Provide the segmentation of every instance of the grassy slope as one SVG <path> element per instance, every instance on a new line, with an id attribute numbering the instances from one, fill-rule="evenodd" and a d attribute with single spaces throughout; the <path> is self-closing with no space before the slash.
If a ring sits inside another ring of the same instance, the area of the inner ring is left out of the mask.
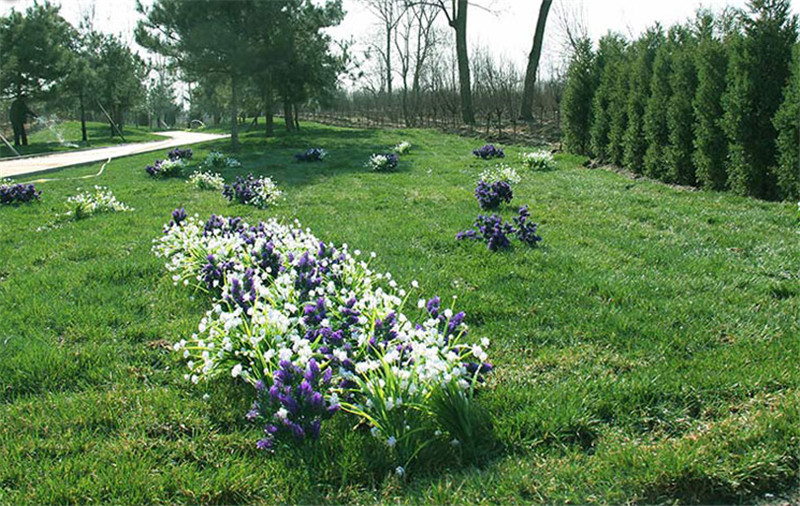
<path id="1" fill-rule="evenodd" d="M 248 136 L 241 158 L 247 170 L 272 175 L 287 192 L 283 205 L 269 212 L 225 204 L 220 194 L 195 192 L 181 180 L 153 181 L 141 170 L 154 154 L 113 161 L 100 180 L 136 212 L 94 217 L 43 233 L 33 230 L 52 221 L 76 182 L 46 183 L 40 204 L 0 210 L 0 488 L 0 502 L 64 502 L 91 499 L 107 502 L 365 502 L 395 500 L 435 502 L 508 501 L 736 501 L 796 486 L 800 432 L 798 234 L 792 206 L 712 193 L 691 193 L 610 173 L 577 168 L 580 160 L 562 156 L 557 172 L 527 173 L 515 192 L 515 204 L 530 203 L 545 240 L 543 247 L 492 254 L 482 245 L 456 243 L 454 233 L 469 226 L 479 209 L 472 195 L 473 181 L 487 164 L 469 157 L 476 141 L 424 131 L 361 131 L 308 126 L 302 134 L 268 141 Z M 299 219 L 320 237 L 378 253 L 377 263 L 406 284 L 417 278 L 425 295 L 457 296 L 476 337 L 491 336 L 496 372 L 481 400 L 492 413 L 501 450 L 479 470 L 444 461 L 401 484 L 388 476 L 369 437 L 343 426 L 329 428 L 318 462 L 309 469 L 290 453 L 266 456 L 253 448 L 259 430 L 243 421 L 250 394 L 226 381 L 194 388 L 184 383 L 180 361 L 164 346 L 193 331 L 209 302 L 173 285 L 149 248 L 172 209 L 180 205 L 205 217 L 213 212 L 246 216 L 251 221 L 270 216 Z M 373 174 L 361 167 L 369 154 L 404 139 L 416 146 L 395 174 Z M 331 158 L 320 164 L 295 164 L 290 155 L 313 144 L 327 147 Z M 90 166 L 54 172 L 66 176 L 92 173 L 97 168 Z M 507 149 L 513 162 L 519 150 Z"/>
<path id="2" fill-rule="evenodd" d="M 107 123 L 93 122 L 87 122 L 87 135 L 89 139 L 89 146 L 82 145 L 81 125 L 79 121 L 66 121 L 58 124 L 54 127 L 61 133 L 66 143 L 78 144 L 81 148 L 90 147 L 100 147 L 124 143 L 119 137 L 110 137 L 110 128 Z M 28 124 L 28 136 L 29 146 L 16 148 L 19 153 L 24 155 L 75 150 L 76 148 L 62 145 L 55 134 L 50 129 L 44 128 L 31 132 Z M 124 131 L 125 141 L 129 143 L 161 140 L 165 137 L 150 133 L 147 129 L 138 127 L 126 126 Z M 0 157 L 9 157 L 14 156 L 5 144 L 0 141 Z M 7 139 L 13 144 L 13 136 Z"/>

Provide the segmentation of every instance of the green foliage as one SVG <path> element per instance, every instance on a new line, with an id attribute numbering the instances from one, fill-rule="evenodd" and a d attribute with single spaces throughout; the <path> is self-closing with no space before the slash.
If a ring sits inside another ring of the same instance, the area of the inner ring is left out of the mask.
<path id="1" fill-rule="evenodd" d="M 673 58 L 673 70 L 670 77 L 670 85 L 673 90 L 680 90 L 680 92 L 673 93 L 669 100 L 668 107 L 667 120 L 669 143 L 666 149 L 666 159 L 669 170 L 667 177 L 668 181 L 683 185 L 692 185 L 696 184 L 695 168 L 693 159 L 694 145 L 694 129 L 695 121 L 693 105 L 693 99 L 697 85 L 697 73 L 694 60 L 696 46 L 694 36 L 687 29 L 676 29 L 677 48 Z"/>
<path id="2" fill-rule="evenodd" d="M 797 17 L 791 14 L 790 0 L 752 0 L 748 3 L 750 14 L 744 21 L 744 33 L 730 45 L 730 56 L 727 77 L 727 90 L 723 98 L 725 111 L 724 124 L 729 142 L 729 183 L 732 190 L 738 194 L 755 196 L 763 198 L 774 198 L 777 194 L 776 180 L 772 170 L 777 161 L 777 151 L 775 141 L 777 134 L 772 120 L 780 105 L 784 88 L 789 79 L 792 48 L 797 39 Z"/>
<path id="3" fill-rule="evenodd" d="M 778 133 L 777 145 L 778 149 L 778 165 L 776 171 L 778 188 L 782 199 L 800 199 L 800 45 L 795 45 L 792 75 L 784 91 L 784 96 L 782 105 L 775 117 L 774 125 Z"/>
<path id="4" fill-rule="evenodd" d="M 625 42 L 621 36 L 614 34 L 608 34 L 600 39 L 596 59 L 598 83 L 592 102 L 592 122 L 590 126 L 591 144 L 591 151 L 594 157 L 604 162 L 609 162 L 612 158 L 610 146 L 611 142 L 610 136 L 612 127 L 612 112 L 611 105 L 615 97 L 616 78 L 622 65 L 625 51 Z"/>
<path id="5" fill-rule="evenodd" d="M 564 124 L 563 139 L 565 149 L 576 154 L 588 155 L 591 150 L 591 137 L 590 128 L 592 124 L 592 103 L 597 85 L 597 72 L 595 58 L 593 53 L 591 40 L 587 38 L 579 40 L 571 60 L 561 106 Z"/>
<path id="6" fill-rule="evenodd" d="M 0 94 L 10 96 L 19 96 L 23 94 L 36 95 L 47 91 L 67 75 L 70 61 L 70 49 L 76 36 L 75 29 L 59 14 L 60 7 L 45 0 L 44 4 L 34 3 L 24 14 L 12 9 L 8 15 L 0 18 L 0 46 L 2 53 L 0 60 Z"/>
<path id="7" fill-rule="evenodd" d="M 696 168 L 696 178 L 699 185 L 709 189 L 722 190 L 727 186 L 727 171 L 726 167 L 727 149 L 727 139 L 721 123 L 724 114 L 722 99 L 726 84 L 727 56 L 724 43 L 720 35 L 715 34 L 717 24 L 709 11 L 701 11 L 696 22 L 698 38 L 695 56 L 695 63 L 697 71 L 697 87 L 694 98 L 693 105 L 695 118 L 694 161 Z"/>
<path id="8" fill-rule="evenodd" d="M 644 158 L 644 173 L 651 178 L 663 179 L 668 171 L 668 166 L 665 154 L 665 149 L 669 139 L 669 132 L 667 126 L 667 113 L 669 101 L 672 95 L 670 83 L 670 78 L 673 55 L 672 54 L 675 49 L 672 30 L 668 39 L 657 48 L 653 64 L 653 73 L 651 83 L 651 92 L 646 107 L 644 121 L 644 134 L 647 146 Z"/>
<path id="9" fill-rule="evenodd" d="M 647 149 L 647 143 L 644 133 L 644 121 L 645 109 L 650 93 L 652 71 L 656 50 L 664 41 L 663 31 L 658 26 L 647 31 L 633 46 L 627 98 L 627 126 L 623 138 L 623 166 L 636 173 L 642 173 L 644 164 L 644 156 Z"/>
<path id="10" fill-rule="evenodd" d="M 608 161 L 618 166 L 622 166 L 625 149 L 625 139 L 629 121 L 628 112 L 628 107 L 630 87 L 630 76 L 632 71 L 633 53 L 631 47 L 626 47 L 618 66 L 612 76 L 613 82 L 608 105 L 610 112 L 610 123 L 608 153 Z"/>

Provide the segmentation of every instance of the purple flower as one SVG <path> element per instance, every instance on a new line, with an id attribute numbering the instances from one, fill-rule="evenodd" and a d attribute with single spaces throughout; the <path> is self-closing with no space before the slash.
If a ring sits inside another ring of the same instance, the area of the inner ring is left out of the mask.
<path id="1" fill-rule="evenodd" d="M 311 162 L 322 161 L 327 154 L 325 150 L 321 148 L 308 148 L 305 152 L 296 154 L 294 156 L 298 161 L 305 162 Z"/>
<path id="2" fill-rule="evenodd" d="M 495 146 L 491 144 L 487 144 L 482 147 L 474 150 L 473 151 L 473 155 L 477 157 L 485 160 L 495 158 L 504 158 L 505 155 L 502 149 Z"/>
<path id="3" fill-rule="evenodd" d="M 535 246 L 542 241 L 542 237 L 536 234 L 538 226 L 537 224 L 528 222 L 530 215 L 527 204 L 519 208 L 519 215 L 513 219 L 516 225 L 515 235 L 520 241 L 530 246 Z"/>
<path id="4" fill-rule="evenodd" d="M 40 198 L 42 192 L 35 189 L 34 184 L 29 183 L 27 184 L 0 184 L 0 205 L 14 205 L 31 202 Z"/>
<path id="5" fill-rule="evenodd" d="M 481 208 L 485 210 L 489 210 L 498 208 L 502 202 L 510 203 L 513 197 L 513 192 L 510 185 L 507 181 L 498 181 L 490 184 L 481 179 L 475 189 L 475 195 Z"/>
<path id="6" fill-rule="evenodd" d="M 176 147 L 168 152 L 168 158 L 173 161 L 178 160 L 187 160 L 192 159 L 193 153 L 191 148 L 180 148 Z"/>

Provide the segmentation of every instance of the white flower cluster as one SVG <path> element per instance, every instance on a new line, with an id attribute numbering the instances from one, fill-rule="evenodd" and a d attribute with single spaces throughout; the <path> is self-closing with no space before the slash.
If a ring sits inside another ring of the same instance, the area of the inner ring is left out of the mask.
<path id="1" fill-rule="evenodd" d="M 396 155 L 389 153 L 387 154 L 375 154 L 371 155 L 365 167 L 377 172 L 393 170 L 397 165 L 398 161 Z"/>
<path id="2" fill-rule="evenodd" d="M 160 163 L 158 175 L 162 177 L 168 177 L 177 176 L 181 174 L 186 165 L 183 159 L 177 158 L 179 159 L 169 159 L 161 161 Z"/>
<path id="3" fill-rule="evenodd" d="M 221 191 L 223 188 L 225 183 L 223 177 L 218 173 L 214 173 L 210 171 L 196 171 L 191 174 L 187 182 L 200 190 L 210 190 Z"/>
<path id="4" fill-rule="evenodd" d="M 410 152 L 412 145 L 407 141 L 403 141 L 398 144 L 392 149 L 396 154 L 400 155 L 404 155 Z"/>
<path id="5" fill-rule="evenodd" d="M 521 178 L 515 169 L 506 164 L 501 163 L 492 168 L 484 170 L 481 174 L 479 179 L 489 184 L 503 181 L 509 183 L 518 184 L 521 180 Z"/>
<path id="6" fill-rule="evenodd" d="M 526 168 L 534 170 L 553 170 L 555 167 L 555 161 L 553 155 L 549 152 L 545 150 L 536 150 L 538 151 L 523 153 L 521 155 L 521 161 Z"/>
<path id="7" fill-rule="evenodd" d="M 11 186 L 15 184 L 13 180 L 8 178 L 0 178 L 0 187 L 6 187 Z"/>
<path id="8" fill-rule="evenodd" d="M 259 184 L 256 185 L 254 189 L 254 196 L 250 203 L 255 206 L 263 209 L 278 202 L 284 193 L 269 176 L 259 177 L 258 180 Z"/>
<path id="9" fill-rule="evenodd" d="M 217 151 L 213 151 L 206 156 L 206 158 L 200 163 L 200 169 L 205 170 L 235 169 L 243 167 L 242 165 L 237 159 L 225 155 Z"/>
<path id="10" fill-rule="evenodd" d="M 113 193 L 108 188 L 100 186 L 94 186 L 94 190 L 89 192 L 84 192 L 68 198 L 66 203 L 67 209 L 66 215 L 78 219 L 84 218 L 96 213 L 105 212 L 121 212 L 132 211 L 134 209 L 117 200 Z"/>
<path id="11" fill-rule="evenodd" d="M 389 274 L 372 271 L 369 259 L 362 259 L 361 251 L 324 243 L 296 222 L 290 227 L 272 220 L 250 227 L 237 218 L 215 217 L 203 223 L 196 216 L 169 223 L 163 236 L 154 241 L 154 254 L 167 260 L 165 265 L 176 284 L 192 285 L 215 295 L 213 306 L 200 322 L 197 333 L 174 344 L 174 349 L 186 359 L 189 369 L 184 378 L 195 383 L 219 375 L 239 377 L 255 385 L 262 381 L 269 389 L 275 373 L 286 361 L 305 370 L 312 358 L 334 378 L 324 395 L 330 402 L 371 421 L 376 433 L 403 440 L 410 417 L 408 410 L 420 410 L 435 388 L 446 384 L 466 390 L 473 386 L 486 356 L 487 339 L 479 345 L 465 345 L 466 329 L 463 312 L 454 315 L 451 308 L 439 312 L 439 298 L 418 301 L 423 318 L 416 324 L 402 312 L 409 295 Z"/>

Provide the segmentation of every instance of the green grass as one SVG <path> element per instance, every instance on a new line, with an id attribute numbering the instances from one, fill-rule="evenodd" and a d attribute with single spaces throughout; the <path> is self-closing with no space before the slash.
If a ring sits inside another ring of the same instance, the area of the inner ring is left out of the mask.
<path id="1" fill-rule="evenodd" d="M 81 148 L 93 148 L 114 145 L 124 143 L 119 137 L 111 137 L 109 123 L 93 122 L 87 122 L 87 128 L 88 144 L 82 143 L 81 126 L 80 121 L 64 121 L 54 125 L 54 129 L 63 137 L 64 143 L 59 140 L 55 132 L 48 128 L 27 123 L 28 139 L 29 145 L 15 148 L 21 155 L 41 154 L 55 152 L 69 151 Z M 165 137 L 153 134 L 148 129 L 140 127 L 126 126 L 123 132 L 127 143 L 163 140 Z M 16 156 L 4 143 L 0 142 L 0 158 Z M 13 136 L 9 136 L 8 141 L 13 144 Z M 79 147 L 66 145 L 67 143 L 74 144 Z"/>
<path id="2" fill-rule="evenodd" d="M 530 203 L 544 239 L 543 247 L 491 253 L 481 244 L 455 242 L 455 232 L 469 227 L 479 210 L 472 194 L 475 178 L 489 164 L 472 159 L 470 152 L 482 142 L 426 131 L 349 130 L 305 124 L 302 132 L 265 141 L 259 132 L 243 136 L 243 171 L 271 175 L 287 193 L 283 204 L 270 211 L 227 205 L 220 194 L 195 191 L 181 179 L 153 180 L 142 169 L 156 154 L 114 160 L 99 179 L 80 183 L 106 185 L 135 212 L 96 216 L 41 232 L 76 189 L 75 181 L 46 182 L 41 203 L 0 210 L 0 503 L 122 502 L 126 503 L 523 502 L 743 502 L 797 488 L 800 438 L 800 304 L 798 228 L 792 204 L 769 203 L 718 193 L 689 192 L 604 171 L 580 169 L 581 159 L 561 155 L 556 172 L 524 172 L 513 204 Z M 182 362 L 166 345 L 193 332 L 209 301 L 173 284 L 149 248 L 173 209 L 184 204 L 189 213 L 243 215 L 251 222 L 273 216 L 299 220 L 321 238 L 378 253 L 377 265 L 407 283 L 417 278 L 425 295 L 458 296 L 458 308 L 467 312 L 473 335 L 491 337 L 495 371 L 478 401 L 493 416 L 497 450 L 475 468 L 439 457 L 412 473 L 404 484 L 392 477 L 371 437 L 342 422 L 328 426 L 315 461 L 306 464 L 295 454 L 264 455 L 253 447 L 260 431 L 244 421 L 250 393 L 228 378 L 195 388 L 182 380 Z M 369 155 L 406 139 L 415 146 L 394 174 L 375 174 L 362 167 Z M 330 157 L 320 164 L 294 164 L 291 155 L 311 145 L 327 148 Z M 91 174 L 96 166 L 55 171 L 51 177 Z M 227 145 L 223 142 L 196 147 L 197 156 Z M 521 148 L 507 147 L 508 161 L 515 162 Z"/>

